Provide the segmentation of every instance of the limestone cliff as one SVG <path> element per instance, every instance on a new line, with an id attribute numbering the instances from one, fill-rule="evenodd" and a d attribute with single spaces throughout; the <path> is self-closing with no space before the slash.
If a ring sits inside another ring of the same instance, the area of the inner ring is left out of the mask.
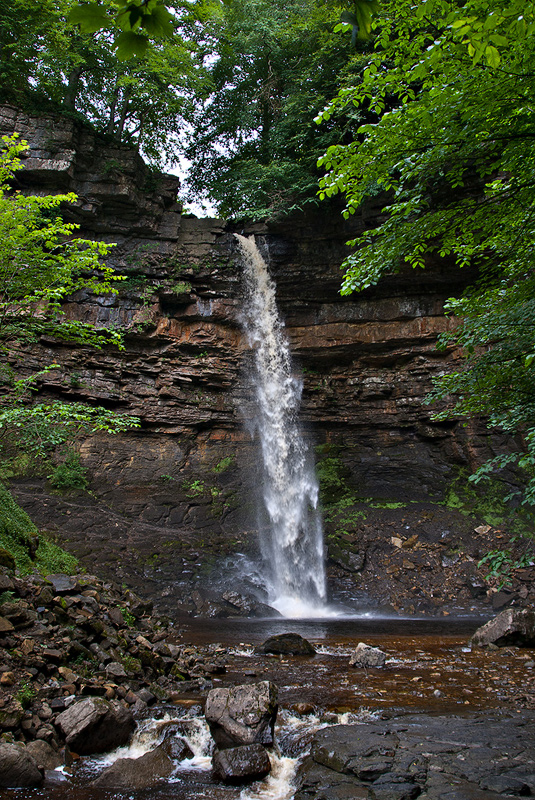
<path id="1" fill-rule="evenodd" d="M 221 220 L 183 216 L 177 199 L 178 179 L 150 172 L 135 151 L 114 144 L 74 120 L 53 116 L 32 117 L 6 105 L 0 111 L 0 133 L 19 132 L 31 145 L 24 172 L 19 173 L 20 188 L 34 192 L 75 191 L 80 200 L 65 213 L 81 225 L 81 236 L 117 243 L 109 262 L 126 278 L 117 297 L 74 296 L 68 307 L 69 315 L 103 325 L 122 325 L 127 330 L 125 351 L 72 348 L 50 339 L 21 352 L 20 368 L 29 372 L 54 359 L 62 365 L 40 383 L 39 395 L 84 400 L 141 416 L 142 429 L 120 437 L 93 437 L 82 444 L 83 461 L 90 471 L 93 497 L 61 497 L 50 494 L 43 479 L 22 479 L 15 483 L 18 499 L 43 527 L 58 531 L 85 563 L 137 581 L 138 587 L 173 598 L 199 575 L 200 561 L 254 546 L 255 447 L 243 423 L 248 414 L 246 370 L 247 353 L 240 329 L 241 279 L 233 226 Z M 422 404 L 433 376 L 452 367 L 458 355 L 435 350 L 437 337 L 449 324 L 443 313 L 444 300 L 461 289 L 465 278 L 439 263 L 423 273 L 413 271 L 386 279 L 377 288 L 345 299 L 339 295 L 340 265 L 347 251 L 345 242 L 380 213 L 378 206 L 347 222 L 318 212 L 273 223 L 247 226 L 245 234 L 255 234 L 269 259 L 296 362 L 304 372 L 303 424 L 312 445 L 330 445 L 344 467 L 346 481 L 359 496 L 422 500 L 440 495 L 459 467 L 473 467 L 489 447 L 475 432 L 458 424 L 433 422 L 430 409 Z"/>

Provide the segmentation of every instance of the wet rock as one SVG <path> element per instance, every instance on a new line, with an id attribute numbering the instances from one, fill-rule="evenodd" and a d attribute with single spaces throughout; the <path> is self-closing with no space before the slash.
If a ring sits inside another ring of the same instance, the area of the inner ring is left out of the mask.
<path id="1" fill-rule="evenodd" d="M 491 601 L 491 604 L 494 611 L 499 611 L 514 603 L 514 601 L 519 599 L 519 595 L 505 588 L 504 588 L 499 591 L 493 593 Z"/>
<path id="2" fill-rule="evenodd" d="M 7 788 L 13 788 L 32 787 L 39 786 L 43 780 L 43 774 L 34 758 L 23 746 L 14 744 L 2 743 L 0 746 L 0 787 Z"/>
<path id="3" fill-rule="evenodd" d="M 350 666 L 361 667 L 365 668 L 372 667 L 383 667 L 386 660 L 386 654 L 378 648 L 373 647 L 360 642 L 351 657 L 349 662 Z"/>
<path id="4" fill-rule="evenodd" d="M 339 547 L 331 547 L 329 550 L 329 559 L 338 566 L 347 571 L 353 573 L 361 571 L 364 567 L 366 559 L 366 555 L 365 552 L 353 552 L 350 550 L 345 550 Z"/>
<path id="5" fill-rule="evenodd" d="M 273 618 L 282 618 L 282 614 L 278 611 L 272 607 L 264 603 L 257 603 L 254 607 L 251 612 L 251 616 L 255 618 L 264 618 L 268 619 Z"/>
<path id="6" fill-rule="evenodd" d="M 259 744 L 251 744 L 215 752 L 212 761 L 213 777 L 227 783 L 241 783 L 263 778 L 271 771 L 271 765 L 269 757 L 264 747 Z"/>
<path id="7" fill-rule="evenodd" d="M 165 750 L 165 746 L 161 745 L 137 759 L 119 759 L 106 769 L 91 784 L 99 788 L 120 789 L 125 789 L 137 791 L 153 787 L 171 775 L 174 769 L 174 763 Z"/>
<path id="8" fill-rule="evenodd" d="M 56 724 L 63 734 L 70 749 L 81 755 L 106 752 L 119 746 L 126 744 L 135 726 L 135 722 L 131 713 L 116 701 L 107 701 L 101 698 L 89 698 L 74 703 L 57 717 Z"/>
<path id="9" fill-rule="evenodd" d="M 10 699 L 0 710 L 0 729 L 12 729 L 17 727 L 21 721 L 24 715 L 24 710 L 21 704 L 15 699 Z"/>
<path id="10" fill-rule="evenodd" d="M 170 736 L 162 743 L 161 747 L 174 762 L 180 762 L 186 759 L 190 759 L 194 757 L 194 753 L 193 752 L 185 740 L 177 736 Z"/>
<path id="11" fill-rule="evenodd" d="M 14 626 L 13 625 L 7 618 L 0 616 L 0 633 L 6 633 L 14 630 Z"/>
<path id="12" fill-rule="evenodd" d="M 277 687 L 269 681 L 263 681 L 259 683 L 211 690 L 208 694 L 205 709 L 205 715 L 217 746 L 221 750 L 243 745 L 257 743 L 269 745 L 273 744 L 273 731 L 278 708 L 278 694 Z"/>
<path id="13" fill-rule="evenodd" d="M 510 608 L 503 611 L 476 631 L 471 640 L 472 645 L 482 647 L 490 645 L 503 646 L 509 645 L 528 646 L 535 646 L 535 611 L 528 609 L 514 609 Z"/>
<path id="14" fill-rule="evenodd" d="M 63 759 L 55 749 L 47 742 L 41 739 L 37 739 L 26 744 L 26 750 L 35 760 L 39 768 L 43 768 L 45 770 L 53 770 L 62 765 L 63 763 Z"/>
<path id="15" fill-rule="evenodd" d="M 234 591 L 225 591 L 222 595 L 223 599 L 232 606 L 239 612 L 245 616 L 250 614 L 255 606 L 257 605 L 257 599 L 251 596 L 246 596 Z"/>
<path id="16" fill-rule="evenodd" d="M 264 654 L 268 653 L 277 654 L 302 655 L 305 656 L 315 655 L 316 652 L 314 648 L 308 641 L 298 634 L 294 633 L 285 633 L 268 638 L 266 641 L 255 649 L 255 653 Z"/>
<path id="17" fill-rule="evenodd" d="M 408 800 L 420 796 L 433 800 L 479 800 L 528 794 L 533 791 L 532 755 L 535 735 L 534 730 L 535 714 L 523 712 L 523 716 L 498 714 L 494 717 L 484 714 L 463 718 L 453 716 L 411 715 L 352 726 L 335 726 L 321 730 L 314 737 L 310 758 L 305 760 L 298 770 L 294 800 L 345 800 L 351 798 L 368 798 L 375 800 Z"/>
<path id="18" fill-rule="evenodd" d="M 48 575 L 48 579 L 53 586 L 56 595 L 72 594 L 79 589 L 78 583 L 76 578 L 72 576 L 60 573 L 58 574 Z"/>

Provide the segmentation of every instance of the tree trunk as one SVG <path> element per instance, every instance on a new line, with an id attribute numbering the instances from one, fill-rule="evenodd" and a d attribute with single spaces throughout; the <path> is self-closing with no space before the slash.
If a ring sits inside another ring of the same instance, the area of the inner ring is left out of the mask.
<path id="1" fill-rule="evenodd" d="M 124 95 L 123 99 L 123 103 L 120 116 L 118 123 L 116 134 L 118 139 L 121 140 L 123 133 L 129 108 L 129 101 L 131 94 L 132 90 L 130 86 L 127 86 Z"/>
<path id="2" fill-rule="evenodd" d="M 76 65 L 71 72 L 68 79 L 68 83 L 65 91 L 64 100 L 64 104 L 67 109 L 74 111 L 77 97 L 80 79 L 83 71 L 82 65 Z"/>
<path id="3" fill-rule="evenodd" d="M 109 119 L 106 128 L 106 134 L 113 135 L 115 124 L 115 117 L 118 99 L 119 93 L 119 88 L 116 84 L 113 94 L 110 106 L 110 110 Z"/>

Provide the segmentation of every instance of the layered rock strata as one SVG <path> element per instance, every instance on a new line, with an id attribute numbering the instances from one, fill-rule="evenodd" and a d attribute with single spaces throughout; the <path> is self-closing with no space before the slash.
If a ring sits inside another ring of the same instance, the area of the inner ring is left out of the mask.
<path id="1" fill-rule="evenodd" d="M 253 414 L 248 402 L 247 351 L 240 327 L 242 289 L 239 259 L 232 225 L 219 220 L 185 217 L 177 200 L 178 179 L 148 170 L 136 152 L 98 135 L 79 122 L 52 115 L 36 117 L 6 105 L 0 111 L 0 134 L 18 133 L 30 143 L 24 170 L 16 175 L 21 190 L 43 193 L 74 190 L 79 201 L 64 211 L 66 217 L 79 223 L 81 236 L 117 243 L 108 261 L 125 277 L 116 296 L 96 297 L 77 294 L 65 307 L 70 316 L 100 325 L 125 327 L 125 349 L 97 351 L 49 340 L 20 348 L 15 366 L 26 375 L 53 361 L 60 365 L 39 382 L 39 396 L 81 400 L 141 417 L 141 429 L 113 438 L 94 436 L 81 444 L 82 461 L 91 476 L 92 497 L 56 497 L 42 479 L 19 479 L 14 485 L 19 500 L 40 526 L 58 532 L 85 564 L 133 580 L 173 605 L 185 586 L 190 596 L 198 564 L 255 547 L 256 446 L 246 428 Z M 454 274 L 446 263 L 388 278 L 376 288 L 348 298 L 339 296 L 340 266 L 348 250 L 344 242 L 364 228 L 372 227 L 381 210 L 377 205 L 346 222 L 331 213 L 298 214 L 279 223 L 249 225 L 239 231 L 254 235 L 269 259 L 296 363 L 304 375 L 302 418 L 308 440 L 339 460 L 356 495 L 411 500 L 438 496 L 461 468 L 470 469 L 502 443 L 489 442 L 470 427 L 432 421 L 432 410 L 422 404 L 434 376 L 456 365 L 458 353 L 436 350 L 437 336 L 451 324 L 443 314 L 444 299 L 462 290 L 467 276 Z M 203 613 L 203 599 L 187 601 L 184 613 Z"/>

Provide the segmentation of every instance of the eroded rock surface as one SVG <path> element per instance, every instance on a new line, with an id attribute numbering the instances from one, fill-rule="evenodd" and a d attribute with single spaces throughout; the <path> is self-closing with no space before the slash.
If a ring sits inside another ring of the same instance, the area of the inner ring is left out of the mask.
<path id="1" fill-rule="evenodd" d="M 94 753 L 102 753 L 120 746 L 126 744 L 135 726 L 134 718 L 131 713 L 115 700 L 107 701 L 101 698 L 89 698 L 75 703 L 59 715 L 56 722 L 65 737 L 66 742 L 71 750 L 80 755 L 86 755 Z"/>
<path id="2" fill-rule="evenodd" d="M 360 642 L 351 657 L 349 662 L 351 666 L 366 668 L 369 667 L 383 667 L 386 660 L 386 654 L 378 648 L 367 645 L 364 643 Z"/>
<path id="3" fill-rule="evenodd" d="M 269 681 L 262 681 L 258 683 L 236 686 L 229 688 L 218 688 L 210 691 L 206 700 L 205 715 L 217 747 L 222 750 L 242 745 L 257 744 L 273 745 L 274 728 L 278 707 L 278 694 L 277 687 Z"/>
<path id="4" fill-rule="evenodd" d="M 43 780 L 43 773 L 39 768 L 35 759 L 26 749 L 23 745 L 6 743 L 0 743 L 0 787 L 9 788 L 35 787 L 41 784 Z"/>
<path id="5" fill-rule="evenodd" d="M 503 611 L 476 631 L 470 642 L 474 645 L 482 647 L 492 644 L 498 646 L 513 645 L 531 647 L 535 646 L 535 609 L 515 609 L 511 608 Z"/>
<path id="6" fill-rule="evenodd" d="M 529 795 L 535 793 L 535 715 L 524 711 L 521 717 L 514 715 L 479 716 L 462 719 L 454 717 L 408 716 L 386 721 L 327 728 L 316 734 L 310 755 L 299 770 L 295 800 L 323 800 L 327 798 L 359 798 L 363 800 L 408 800 L 420 796 L 433 800 L 457 800 L 461 798 L 491 799 L 506 795 Z"/>
<path id="7" fill-rule="evenodd" d="M 217 779 L 227 783 L 239 783 L 264 778 L 271 770 L 271 763 L 267 752 L 261 744 L 250 744 L 215 752 L 212 760 L 213 776 Z"/>

